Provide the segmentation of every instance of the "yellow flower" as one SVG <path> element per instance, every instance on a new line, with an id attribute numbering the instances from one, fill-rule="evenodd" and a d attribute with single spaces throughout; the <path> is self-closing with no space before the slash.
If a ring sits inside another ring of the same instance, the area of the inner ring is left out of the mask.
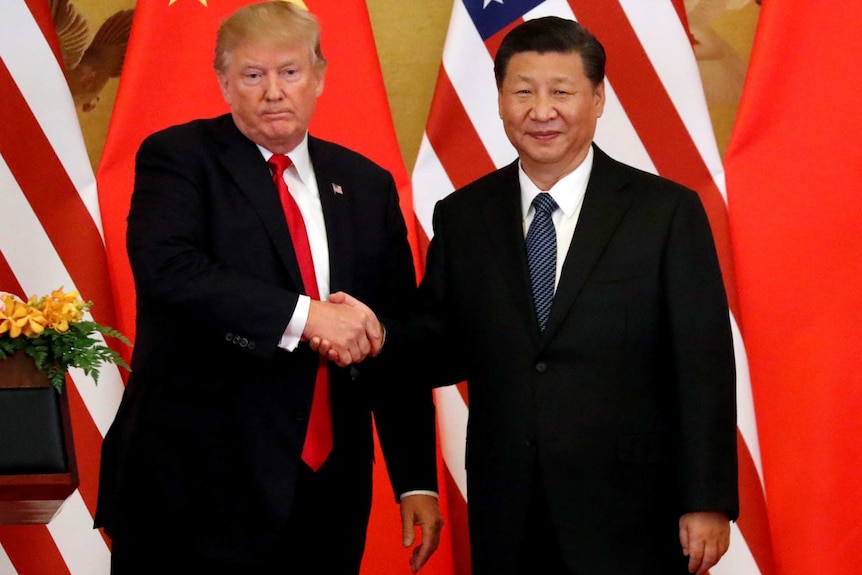
<path id="1" fill-rule="evenodd" d="M 13 315 L 15 307 L 15 303 L 12 296 L 4 293 L 0 298 L 0 334 L 9 333 L 15 322 Z"/>
<path id="2" fill-rule="evenodd" d="M 26 302 L 11 294 L 0 292 L 0 358 L 4 359 L 21 352 L 34 360 L 37 368 L 46 373 L 52 385 L 60 392 L 63 388 L 68 369 L 72 367 L 82 369 L 85 375 L 90 376 L 97 382 L 100 367 L 107 362 L 129 369 L 118 352 L 105 345 L 93 336 L 97 334 L 118 339 L 127 345 L 131 345 L 127 338 L 114 329 L 84 318 L 93 303 L 81 300 L 77 291 L 65 292 L 61 288 L 44 297 L 31 296 Z"/>
<path id="3" fill-rule="evenodd" d="M 45 330 L 46 320 L 41 311 L 29 308 L 22 323 L 21 330 L 24 335 L 29 337 L 35 335 L 41 334 Z"/>
<path id="4" fill-rule="evenodd" d="M 6 295 L 2 297 L 3 305 L 3 309 L 0 313 L 0 334 L 8 333 L 11 338 L 15 338 L 23 333 L 26 337 L 32 334 L 40 334 L 44 329 L 45 321 L 42 312 L 31 307 L 26 303 L 19 301 L 11 295 Z"/>
<path id="5" fill-rule="evenodd" d="M 50 296 L 38 300 L 32 296 L 29 304 L 40 309 L 46 321 L 46 326 L 61 332 L 67 331 L 70 323 L 74 323 L 82 320 L 86 303 L 79 298 L 79 293 L 75 291 L 65 293 L 61 290 L 54 290 Z"/>

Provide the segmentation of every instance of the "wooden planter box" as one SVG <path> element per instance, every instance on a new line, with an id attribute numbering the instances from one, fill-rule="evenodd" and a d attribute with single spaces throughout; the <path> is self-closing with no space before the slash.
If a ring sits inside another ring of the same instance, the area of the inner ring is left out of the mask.
<path id="1" fill-rule="evenodd" d="M 0 361 L 0 525 L 21 524 L 48 524 L 57 513 L 64 502 L 79 485 L 67 395 L 56 391 L 50 384 L 46 375 L 37 369 L 30 358 L 21 353 Z"/>

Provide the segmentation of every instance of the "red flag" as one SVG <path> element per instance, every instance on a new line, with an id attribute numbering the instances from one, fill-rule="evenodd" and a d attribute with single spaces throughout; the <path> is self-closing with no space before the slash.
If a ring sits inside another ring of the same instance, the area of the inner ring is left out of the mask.
<path id="1" fill-rule="evenodd" d="M 525 0 L 505 3 L 482 0 L 457 0 L 454 4 L 432 107 L 413 175 L 417 217 L 425 234 L 432 234 L 431 217 L 435 202 L 456 188 L 512 161 L 516 154 L 505 135 L 496 108 L 497 95 L 493 72 L 493 57 L 505 33 L 523 20 L 550 15 L 577 19 L 598 36 L 608 52 L 605 111 L 597 127 L 596 142 L 613 157 L 640 168 L 673 179 L 699 192 L 713 229 L 729 299 L 737 358 L 741 517 L 732 527 L 730 551 L 712 571 L 713 575 L 770 575 L 774 572 L 763 489 L 759 469 L 759 450 L 742 335 L 737 326 L 739 313 L 726 210 L 722 166 L 709 117 L 681 0 L 645 2 L 570 0 Z M 451 530 L 466 534 L 466 479 L 464 467 L 464 442 L 469 405 L 463 388 L 443 388 L 436 390 L 442 445 L 447 475 L 454 487 L 448 499 Z M 462 538 L 455 557 L 459 575 L 469 573 L 469 558 Z"/>
<path id="2" fill-rule="evenodd" d="M 95 184 L 70 90 L 64 76 L 58 41 L 47 0 L 12 0 L 4 2 L 0 30 L 0 207 L 0 289 L 24 296 L 49 294 L 53 289 L 77 290 L 85 300 L 93 300 L 92 316 L 97 322 L 116 327 L 101 228 Z M 118 405 L 124 382 L 115 366 L 104 366 L 97 385 L 78 370 L 70 371 L 66 388 L 70 404 L 80 484 L 49 525 L 0 526 L 0 572 L 24 575 L 43 573 L 108 573 L 109 552 L 106 542 L 92 526 L 95 505 L 100 443 Z"/>
<path id="3" fill-rule="evenodd" d="M 142 139 L 161 128 L 202 117 L 213 117 L 227 112 L 212 65 L 216 33 L 219 23 L 250 0 L 177 0 L 173 2 L 138 2 L 136 9 L 129 45 L 104 151 L 97 174 L 109 261 L 115 288 L 114 294 L 122 331 L 134 339 L 134 287 L 125 251 L 125 222 L 133 186 L 134 158 Z M 418 256 L 410 182 L 397 144 L 365 0 L 306 0 L 304 6 L 319 19 L 322 30 L 322 48 L 328 63 L 325 87 L 310 127 L 310 133 L 357 150 L 391 171 L 395 179 L 408 226 L 408 236 Z M 362 573 L 374 574 L 406 572 L 410 553 L 401 547 L 401 524 L 378 445 L 374 482 L 374 503 Z M 431 574 L 448 572 L 445 538 L 441 550 L 422 571 Z"/>
<path id="4" fill-rule="evenodd" d="M 746 83 L 726 159 L 730 222 L 737 263 L 740 299 L 763 454 L 763 469 L 778 571 L 783 575 L 853 571 L 862 545 L 862 465 L 862 340 L 859 327 L 862 323 L 862 194 L 862 144 L 857 136 L 862 130 L 862 77 L 855 59 L 862 47 L 857 28 L 862 19 L 860 2 L 817 3 L 800 0 L 763 2 Z"/>

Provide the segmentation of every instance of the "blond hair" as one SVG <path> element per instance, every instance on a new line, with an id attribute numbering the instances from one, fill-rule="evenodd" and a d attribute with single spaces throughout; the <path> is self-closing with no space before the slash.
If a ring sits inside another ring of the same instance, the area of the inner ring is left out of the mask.
<path id="1" fill-rule="evenodd" d="M 289 1 L 275 0 L 244 6 L 236 11 L 219 26 L 215 49 L 214 67 L 217 73 L 221 74 L 227 69 L 232 51 L 242 44 L 257 43 L 280 45 L 295 45 L 302 42 L 308 47 L 313 67 L 325 67 L 326 63 L 320 44 L 320 27 L 316 18 L 307 11 Z"/>

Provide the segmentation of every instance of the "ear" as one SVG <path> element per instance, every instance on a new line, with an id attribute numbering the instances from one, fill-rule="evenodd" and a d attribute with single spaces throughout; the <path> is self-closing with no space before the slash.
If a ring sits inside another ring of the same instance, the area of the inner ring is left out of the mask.
<path id="1" fill-rule="evenodd" d="M 597 118 L 602 116 L 603 111 L 605 103 L 605 84 L 603 79 L 593 90 L 594 105 L 596 110 L 596 116 Z"/>
<path id="2" fill-rule="evenodd" d="M 315 89 L 315 93 L 316 97 L 320 97 L 322 94 L 324 89 L 325 81 L 326 65 L 319 66 L 315 71 L 315 74 L 317 85 Z"/>
<path id="3" fill-rule="evenodd" d="M 229 92 L 229 83 L 230 81 L 227 74 L 222 73 L 217 74 L 217 79 L 219 83 L 220 90 L 224 100 L 230 106 L 231 104 L 231 100 Z"/>

